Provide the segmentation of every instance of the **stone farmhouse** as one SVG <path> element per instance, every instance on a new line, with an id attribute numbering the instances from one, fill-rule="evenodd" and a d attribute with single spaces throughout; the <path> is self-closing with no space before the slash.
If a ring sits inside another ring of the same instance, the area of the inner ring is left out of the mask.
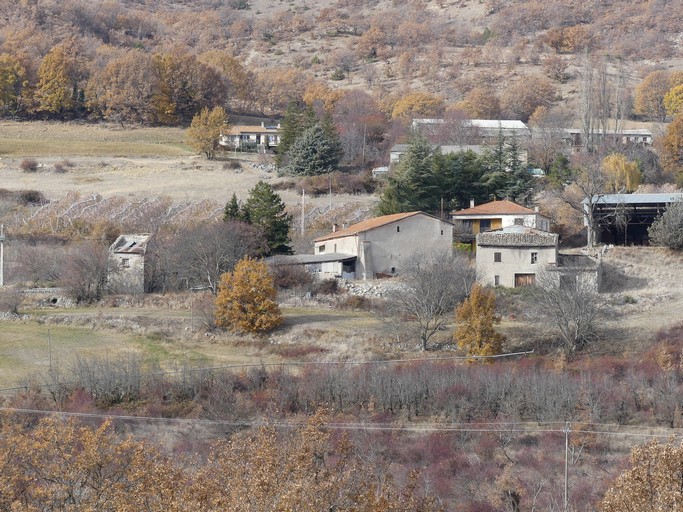
<path id="1" fill-rule="evenodd" d="M 307 264 L 315 265 L 314 270 L 324 275 L 360 279 L 368 279 L 393 276 L 399 274 L 403 265 L 416 253 L 427 253 L 433 251 L 452 251 L 453 227 L 451 223 L 426 213 L 417 211 L 382 216 L 366 220 L 342 229 L 333 228 L 332 232 L 314 240 L 314 253 Z"/>
<path id="2" fill-rule="evenodd" d="M 148 245 L 151 238 L 151 234 L 129 234 L 119 236 L 109 248 L 109 267 L 108 286 L 111 293 L 118 293 L 139 294 L 147 291 L 145 276 L 145 263 Z"/>
<path id="3" fill-rule="evenodd" d="M 563 254 L 558 253 L 558 234 L 523 226 L 513 225 L 497 230 L 480 233 L 476 235 L 477 250 L 476 255 L 476 266 L 477 280 L 483 284 L 508 287 L 536 286 L 539 273 L 546 272 L 551 281 L 560 286 L 588 286 L 596 292 L 600 286 L 600 265 L 599 260 L 585 255 Z"/>

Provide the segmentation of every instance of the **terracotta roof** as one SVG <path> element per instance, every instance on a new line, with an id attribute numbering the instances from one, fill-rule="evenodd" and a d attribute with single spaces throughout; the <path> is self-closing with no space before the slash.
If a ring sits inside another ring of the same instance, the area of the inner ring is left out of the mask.
<path id="1" fill-rule="evenodd" d="M 406 218 L 420 214 L 426 215 L 430 217 L 433 216 L 420 211 L 415 211 L 413 212 L 408 212 L 382 216 L 369 219 L 352 225 L 347 228 L 339 230 L 317 238 L 313 241 L 316 242 L 323 241 L 353 235 L 386 225 Z"/>
<path id="2" fill-rule="evenodd" d="M 478 246 L 497 246 L 520 247 L 552 247 L 557 245 L 558 241 L 558 234 L 552 233 L 530 228 L 519 227 L 515 226 L 498 230 L 490 231 L 478 234 L 476 240 Z"/>
<path id="3" fill-rule="evenodd" d="M 498 200 L 483 204 L 474 207 L 452 212 L 452 215 L 465 216 L 489 215 L 496 214 L 504 215 L 525 214 L 525 215 L 538 213 L 535 211 L 508 200 Z"/>

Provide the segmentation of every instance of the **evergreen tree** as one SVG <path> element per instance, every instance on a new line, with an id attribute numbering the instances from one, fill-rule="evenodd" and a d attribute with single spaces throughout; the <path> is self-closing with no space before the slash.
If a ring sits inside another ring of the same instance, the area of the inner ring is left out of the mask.
<path id="1" fill-rule="evenodd" d="M 326 130 L 321 123 L 317 123 L 303 132 L 294 142 L 287 153 L 289 162 L 287 169 L 289 174 L 297 176 L 310 176 L 322 174 L 333 171 L 339 163 L 341 156 L 341 145 L 335 129 L 331 126 Z"/>
<path id="2" fill-rule="evenodd" d="M 395 171 L 388 179 L 381 196 L 378 208 L 379 213 L 384 215 L 425 209 L 426 212 L 434 209 L 427 204 L 430 195 L 440 195 L 436 189 L 433 168 L 432 151 L 428 142 L 424 137 L 417 135 L 411 139 L 408 150 Z M 428 190 L 421 190 L 424 186 Z M 441 199 L 437 196 L 436 202 Z"/>
<path id="3" fill-rule="evenodd" d="M 225 222 L 233 220 L 245 221 L 243 209 L 240 204 L 235 193 L 233 193 L 230 201 L 226 205 L 224 209 L 224 214 L 223 219 Z"/>
<path id="4" fill-rule="evenodd" d="M 489 199 L 489 190 L 482 181 L 486 170 L 483 159 L 470 150 L 446 155 L 440 158 L 435 165 L 435 169 L 443 175 L 440 179 L 442 195 L 445 199 L 445 206 L 449 209 L 460 209 L 468 207 L 470 200 L 474 200 L 477 204 L 485 202 Z"/>
<path id="5" fill-rule="evenodd" d="M 306 130 L 316 124 L 317 121 L 312 107 L 306 105 L 300 102 L 292 101 L 285 111 L 281 125 L 281 134 L 275 157 L 275 162 L 278 167 L 282 167 L 286 166 L 287 160 L 287 153 L 297 138 Z"/>
<path id="6" fill-rule="evenodd" d="M 249 197 L 242 208 L 243 220 L 262 229 L 266 238 L 270 254 L 291 254 L 289 231 L 292 218 L 285 210 L 285 205 L 280 196 L 274 192 L 271 186 L 263 181 L 259 181 L 249 193 Z"/>

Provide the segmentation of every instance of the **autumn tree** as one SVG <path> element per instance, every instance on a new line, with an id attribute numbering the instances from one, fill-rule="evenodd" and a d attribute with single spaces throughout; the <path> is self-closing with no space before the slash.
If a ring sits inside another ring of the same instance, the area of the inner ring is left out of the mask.
<path id="1" fill-rule="evenodd" d="M 671 89 L 679 85 L 683 85 L 683 73 L 679 72 L 671 73 L 667 71 L 660 70 L 649 73 L 645 78 L 635 89 L 634 106 L 634 112 L 638 115 L 662 121 L 666 118 L 667 110 L 664 104 L 664 98 Z"/>
<path id="2" fill-rule="evenodd" d="M 282 321 L 282 316 L 276 300 L 277 290 L 274 285 L 273 278 L 266 263 L 247 258 L 238 262 L 233 271 L 222 275 L 215 303 L 216 309 L 216 326 L 243 332 L 263 333 L 271 331 L 277 327 Z"/>
<path id="3" fill-rule="evenodd" d="M 557 100 L 557 90 L 551 81 L 542 77 L 534 77 L 536 78 L 521 81 L 507 87 L 501 98 L 501 107 L 503 111 L 513 118 L 527 122 L 529 119 L 539 107 L 549 107 Z"/>
<path id="4" fill-rule="evenodd" d="M 662 444 L 655 439 L 646 444 L 633 448 L 630 458 L 630 466 L 619 475 L 606 493 L 599 505 L 599 511 L 606 512 L 672 511 L 680 509 L 683 497 L 683 445 L 675 446 L 672 439 L 666 444 Z"/>
<path id="5" fill-rule="evenodd" d="M 501 110 L 500 100 L 493 89 L 488 87 L 475 87 L 467 93 L 463 100 L 455 105 L 455 107 L 464 111 L 472 118 L 479 119 L 496 119 L 500 118 Z"/>
<path id="6" fill-rule="evenodd" d="M 441 114 L 444 108 L 444 103 L 441 97 L 425 92 L 411 92 L 397 97 L 393 102 L 390 110 L 392 119 L 403 119 L 410 120 L 414 118 L 427 117 L 425 118 L 435 117 Z"/>
<path id="7" fill-rule="evenodd" d="M 469 356 L 489 356 L 501 353 L 502 349 L 502 344 L 505 339 L 503 335 L 496 331 L 495 325 L 500 323 L 500 317 L 496 313 L 496 297 L 494 291 L 475 284 L 470 291 L 469 295 L 456 309 L 455 315 L 457 326 L 454 336 L 459 348 L 466 350 Z"/>
<path id="8" fill-rule="evenodd" d="M 85 427 L 74 419 L 42 418 L 31 431 L 5 422 L 0 439 L 0 507 L 4 509 L 37 510 L 163 510 L 177 512 L 185 509 L 182 498 L 183 490 L 178 488 L 177 483 L 183 474 L 152 448 L 131 438 L 119 438 L 109 421 L 96 428 Z"/>
<path id="9" fill-rule="evenodd" d="M 153 106 L 153 100 L 159 85 L 152 58 L 150 55 L 138 49 L 133 49 L 120 56 L 109 61 L 103 69 L 92 74 L 88 82 L 87 90 L 88 94 L 88 104 L 90 108 L 101 113 L 106 119 L 121 123 L 128 122 L 149 124 L 155 122 L 156 116 Z"/>
<path id="10" fill-rule="evenodd" d="M 666 112 L 670 116 L 674 117 L 681 112 L 683 112 L 683 84 L 675 86 L 668 91 L 664 97 L 663 102 Z"/>
<path id="11" fill-rule="evenodd" d="M 447 253 L 436 252 L 427 254 L 413 254 L 405 263 L 405 268 L 401 273 L 402 286 L 394 291 L 390 298 L 390 313 L 407 319 L 414 326 L 422 350 L 428 350 L 430 339 L 447 324 L 456 305 L 467 296 L 474 282 L 474 271 L 466 257 Z"/>
<path id="12" fill-rule="evenodd" d="M 221 135 L 228 127 L 228 119 L 225 110 L 221 107 L 215 107 L 212 109 L 205 108 L 193 117 L 191 124 L 187 132 L 188 143 L 195 149 L 206 156 L 210 160 L 215 158 L 216 149 L 219 147 L 219 140 Z"/>
<path id="13" fill-rule="evenodd" d="M 267 241 L 269 254 L 291 254 L 289 232 L 292 220 L 291 215 L 287 213 L 285 205 L 281 198 L 267 182 L 259 181 L 250 191 L 247 199 L 242 208 L 243 219 L 248 223 L 262 230 Z"/>
<path id="14" fill-rule="evenodd" d="M 683 249 L 683 202 L 672 202 L 666 209 L 653 223 L 648 230 L 649 239 L 651 244 L 665 246 L 675 250 L 679 250 Z"/>
<path id="15" fill-rule="evenodd" d="M 63 119 L 74 114 L 76 110 L 84 104 L 84 95 L 82 87 L 80 73 L 74 52 L 65 43 L 54 47 L 43 59 L 38 70 L 38 81 L 35 92 L 35 99 L 37 104 L 36 111 Z"/>
<path id="16" fill-rule="evenodd" d="M 4 53 L 0 55 L 0 115 L 6 116 L 16 114 L 21 108 L 24 89 L 27 85 L 26 69 L 14 56 Z"/>
<path id="17" fill-rule="evenodd" d="M 163 124 L 178 124 L 189 123 L 197 112 L 206 107 L 211 108 L 223 105 L 226 99 L 226 89 L 225 84 L 220 75 L 214 68 L 198 61 L 196 57 L 179 47 L 176 51 L 156 54 L 152 56 L 157 83 L 157 87 L 152 100 L 156 121 Z"/>
<path id="18" fill-rule="evenodd" d="M 663 168 L 672 176 L 676 177 L 679 183 L 683 183 L 683 111 L 668 125 L 665 135 L 658 143 L 660 151 L 660 160 Z"/>
<path id="19" fill-rule="evenodd" d="M 637 162 L 632 162 L 627 159 L 626 156 L 620 153 L 612 153 L 603 159 L 601 165 L 608 178 L 606 186 L 607 190 L 616 193 L 626 192 L 630 193 L 636 190 L 642 181 L 642 176 Z"/>

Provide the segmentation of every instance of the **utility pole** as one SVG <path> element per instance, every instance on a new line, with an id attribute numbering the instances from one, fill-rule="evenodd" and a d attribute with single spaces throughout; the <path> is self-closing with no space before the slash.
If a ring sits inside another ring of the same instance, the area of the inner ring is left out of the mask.
<path id="1" fill-rule="evenodd" d="M 5 240 L 4 233 L 4 225 L 0 225 L 0 287 L 4 287 L 4 238 Z"/>
<path id="2" fill-rule="evenodd" d="M 47 332 L 48 336 L 48 344 L 49 364 L 49 371 L 51 374 L 52 370 L 52 362 L 51 343 L 51 335 L 50 330 L 49 328 Z"/>
<path id="3" fill-rule="evenodd" d="M 570 431 L 569 422 L 566 422 L 564 430 L 565 438 L 565 458 L 564 481 L 564 512 L 568 512 L 568 469 L 569 447 L 568 441 Z"/>
<path id="4" fill-rule="evenodd" d="M 302 204 L 301 215 L 301 234 L 302 238 L 304 236 L 305 226 L 305 189 L 302 188 L 302 199 L 301 206 Z"/>

